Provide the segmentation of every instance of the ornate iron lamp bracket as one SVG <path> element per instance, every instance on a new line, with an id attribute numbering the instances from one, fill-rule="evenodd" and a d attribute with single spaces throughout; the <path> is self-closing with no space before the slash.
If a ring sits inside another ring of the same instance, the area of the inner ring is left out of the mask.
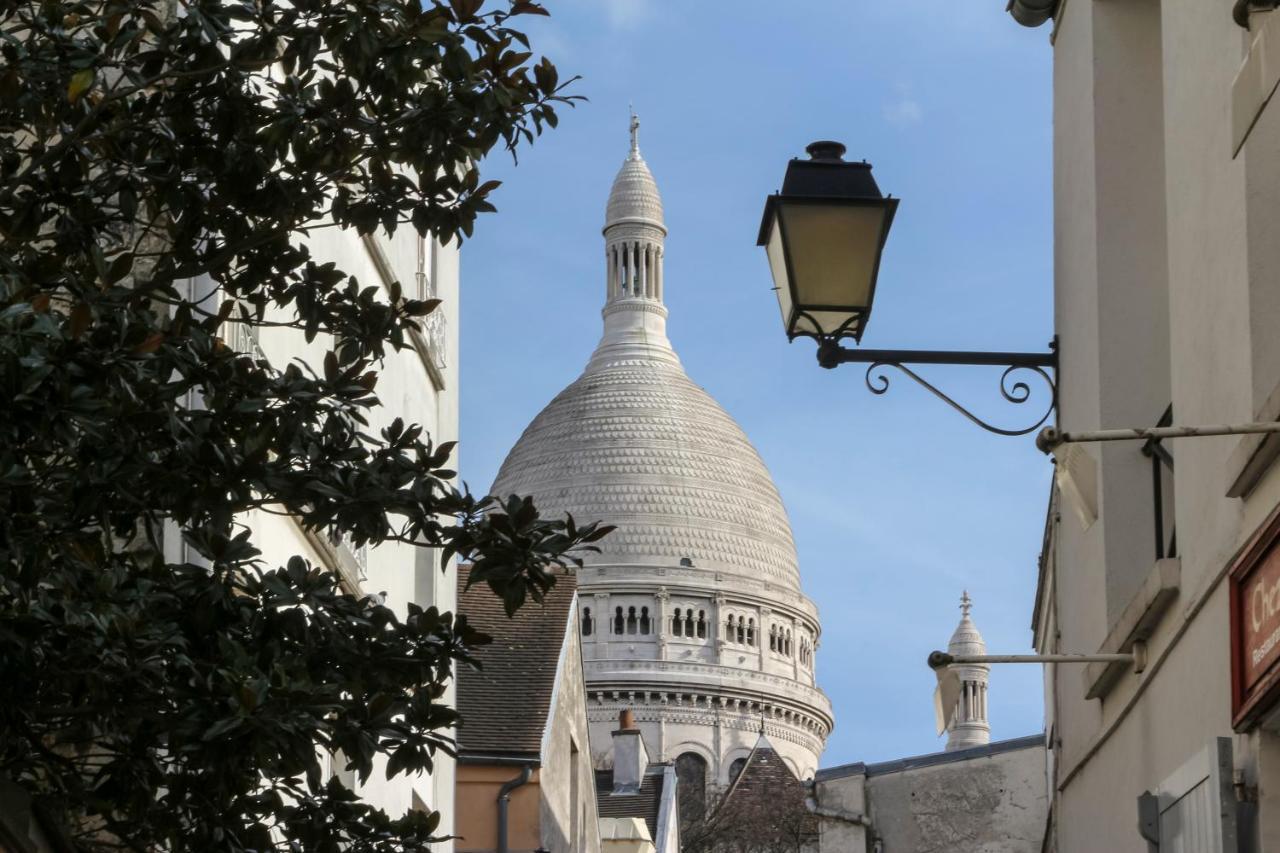
<path id="1" fill-rule="evenodd" d="M 883 395 L 888 391 L 891 382 L 882 369 L 892 367 L 913 380 L 976 425 L 992 433 L 1007 436 L 1026 435 L 1039 429 L 1050 417 L 1056 406 L 1056 381 L 1049 371 L 1057 368 L 1056 340 L 1048 352 L 1040 353 L 854 349 L 842 347 L 836 339 L 819 340 L 818 361 L 822 367 L 830 369 L 844 363 L 863 363 L 868 365 L 864 381 L 872 394 Z M 1029 371 L 1045 383 L 1049 391 L 1048 404 L 1039 419 L 1025 428 L 1008 429 L 989 423 L 976 415 L 906 365 L 935 364 L 1004 367 L 999 382 L 1000 393 L 1004 400 L 1015 405 L 1025 404 L 1032 399 L 1031 386 L 1026 382 L 1013 376 L 1018 371 Z"/>

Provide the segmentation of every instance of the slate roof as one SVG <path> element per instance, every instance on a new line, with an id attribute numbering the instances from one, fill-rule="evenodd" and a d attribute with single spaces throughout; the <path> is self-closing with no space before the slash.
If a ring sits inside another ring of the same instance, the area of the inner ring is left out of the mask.
<path id="1" fill-rule="evenodd" d="M 809 811 L 805 803 L 807 792 L 802 782 L 762 735 L 757 742 L 740 773 L 730 786 L 716 812 L 715 820 L 719 825 L 718 834 L 726 849 L 748 849 L 758 846 L 768 849 L 794 845 L 801 839 L 816 839 L 818 832 L 818 817 Z"/>
<path id="2" fill-rule="evenodd" d="M 1045 735 L 1041 733 L 1023 737 L 993 742 L 989 744 L 946 752 L 933 753 L 870 764 L 859 762 L 818 770 L 816 777 L 817 782 L 854 775 L 874 776 L 978 758 L 1029 748 L 1045 748 Z"/>
<path id="3" fill-rule="evenodd" d="M 598 817 L 628 818 L 633 817 L 642 818 L 648 827 L 651 839 L 657 839 L 657 824 L 663 791 L 665 764 L 650 764 L 646 769 L 639 793 L 614 795 L 612 770 L 597 770 L 595 780 Z"/>
<path id="4" fill-rule="evenodd" d="M 506 616 L 500 599 L 484 583 L 465 589 L 470 567 L 463 565 L 458 569 L 458 609 L 475 628 L 495 638 L 493 643 L 479 648 L 475 655 L 483 667 L 479 671 L 464 665 L 457 672 L 457 702 L 463 721 L 457 736 L 461 760 L 477 760 L 481 756 L 501 758 L 539 758 L 544 729 L 547 723 L 562 648 L 576 590 L 576 577 L 571 574 L 560 575 L 542 603 L 527 602 L 511 619 Z"/>

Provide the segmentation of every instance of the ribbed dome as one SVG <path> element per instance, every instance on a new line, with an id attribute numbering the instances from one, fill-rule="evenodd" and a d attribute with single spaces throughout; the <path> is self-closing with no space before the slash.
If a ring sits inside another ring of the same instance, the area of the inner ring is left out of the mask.
<path id="1" fill-rule="evenodd" d="M 628 157 L 617 175 L 607 203 L 605 228 L 624 223 L 640 223 L 653 225 L 665 229 L 662 202 L 654 179 L 644 160 L 638 157 Z"/>
<path id="2" fill-rule="evenodd" d="M 633 142 L 632 149 L 615 178 L 606 206 L 605 231 L 617 224 L 649 224 L 666 231 L 661 198 L 655 181 L 645 161 L 640 155 L 637 145 Z"/>
<path id="3" fill-rule="evenodd" d="M 787 515 L 766 467 L 740 428 L 705 391 L 693 383 L 670 353 L 647 356 L 634 350 L 609 358 L 598 353 L 585 373 L 556 397 L 532 422 L 505 460 L 491 493 L 532 495 L 543 514 L 568 511 L 580 522 L 599 520 L 619 527 L 601 542 L 602 553 L 588 557 L 588 564 L 678 565 L 688 557 L 695 567 L 734 573 L 799 590 L 796 552 Z"/>
<path id="4" fill-rule="evenodd" d="M 948 646 L 948 650 L 951 654 L 962 655 L 986 655 L 986 648 L 985 641 L 971 618 L 970 613 L 972 602 L 966 591 L 962 597 L 962 619 L 954 631 Z"/>

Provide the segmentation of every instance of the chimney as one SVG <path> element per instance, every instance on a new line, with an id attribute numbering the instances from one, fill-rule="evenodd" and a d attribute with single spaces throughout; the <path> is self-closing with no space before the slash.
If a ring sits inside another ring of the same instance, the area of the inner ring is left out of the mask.
<path id="1" fill-rule="evenodd" d="M 613 745 L 613 794 L 633 794 L 638 793 L 649 762 L 641 733 L 635 722 L 633 713 L 629 708 L 620 712 L 619 728 L 612 733 Z"/>

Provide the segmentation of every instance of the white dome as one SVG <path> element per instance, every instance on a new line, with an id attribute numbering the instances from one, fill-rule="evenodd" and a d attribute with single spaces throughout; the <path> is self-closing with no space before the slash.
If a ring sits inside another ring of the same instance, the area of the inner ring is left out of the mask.
<path id="1" fill-rule="evenodd" d="M 602 521 L 619 527 L 599 543 L 602 553 L 588 557 L 587 563 L 679 565 L 687 557 L 697 568 L 744 575 L 799 590 L 796 551 L 787 515 L 766 467 L 740 428 L 708 394 L 689 379 L 677 360 L 624 351 L 614 358 L 597 356 L 582 376 L 559 394 L 533 421 L 510 452 L 493 484 L 493 495 L 531 495 L 544 516 L 569 511 L 577 521 Z"/>
<path id="2" fill-rule="evenodd" d="M 972 604 L 966 590 L 962 598 L 962 618 L 953 633 L 948 646 L 949 653 L 956 655 L 986 655 L 986 647 L 984 639 L 970 616 Z"/>
<path id="3" fill-rule="evenodd" d="M 655 226 L 665 231 L 662 201 L 655 181 L 645 161 L 639 156 L 638 151 L 634 151 L 624 162 L 615 179 L 606 205 L 605 230 L 620 224 L 642 224 Z"/>

